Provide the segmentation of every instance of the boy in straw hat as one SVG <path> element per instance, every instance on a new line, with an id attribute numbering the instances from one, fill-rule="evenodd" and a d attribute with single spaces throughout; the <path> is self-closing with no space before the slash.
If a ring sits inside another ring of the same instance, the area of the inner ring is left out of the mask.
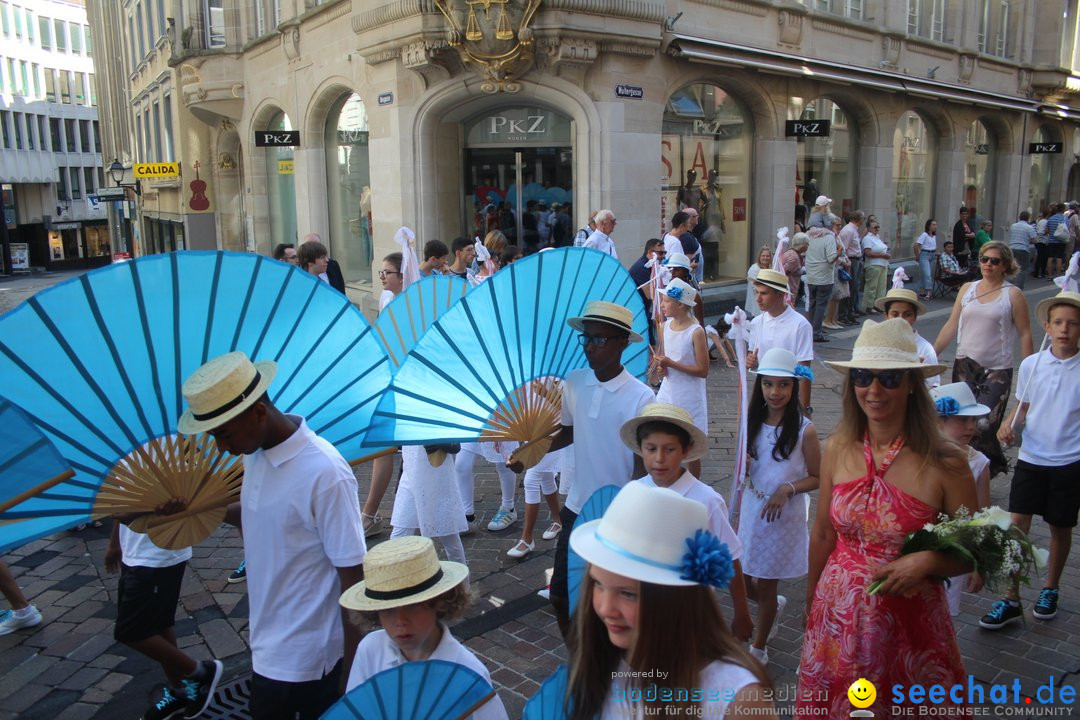
<path id="1" fill-rule="evenodd" d="M 898 318 L 905 320 L 911 326 L 915 333 L 915 340 L 919 357 L 922 362 L 932 365 L 938 364 L 937 354 L 932 344 L 921 336 L 915 326 L 918 315 L 925 312 L 926 307 L 919 299 L 914 291 L 902 288 L 889 290 L 886 295 L 875 300 L 874 307 L 884 312 L 887 319 Z M 926 378 L 925 382 L 929 388 L 937 387 L 940 383 L 940 375 L 933 375 Z"/>
<path id="2" fill-rule="evenodd" d="M 620 429 L 620 436 L 624 444 L 642 458 L 647 474 L 630 483 L 670 489 L 705 506 L 708 512 L 709 530 L 728 546 L 733 562 L 734 576 L 729 587 L 734 611 L 732 633 L 741 640 L 748 640 L 753 631 L 753 623 L 749 609 L 745 584 L 740 562 L 741 545 L 728 520 L 728 508 L 721 495 L 684 468 L 684 464 L 700 460 L 707 452 L 707 436 L 682 407 L 668 403 L 656 402 L 646 405 L 640 414 L 624 423 Z"/>
<path id="3" fill-rule="evenodd" d="M 622 353 L 631 342 L 641 342 L 643 338 L 632 330 L 633 313 L 625 307 L 605 301 L 588 302 L 583 316 L 568 319 L 568 324 L 581 333 L 579 337 L 589 367 L 571 371 L 564 380 L 560 431 L 554 435 L 548 452 L 554 452 L 572 443 L 577 473 L 560 515 L 560 524 L 567 529 L 572 527 L 582 507 L 595 491 L 606 485 L 624 486 L 629 480 L 645 473 L 640 460 L 622 444 L 618 431 L 625 421 L 639 414 L 645 405 L 655 400 L 652 390 L 628 372 L 621 363 Z M 567 585 L 568 532 L 561 532 L 556 547 L 555 566 L 550 588 L 550 599 L 564 638 L 569 630 L 569 593 Z M 512 455 L 508 464 L 516 472 L 520 472 L 521 466 Z"/>
<path id="4" fill-rule="evenodd" d="M 339 696 L 341 667 L 350 665 L 359 638 L 335 600 L 342 591 L 360 581 L 366 549 L 358 499 L 358 487 L 351 468 L 333 446 L 310 430 L 303 417 L 281 413 L 266 395 L 278 367 L 271 361 L 252 363 L 244 353 L 232 352 L 209 361 L 187 378 L 181 390 L 189 406 L 178 422 L 179 431 L 186 434 L 206 432 L 214 437 L 221 451 L 243 455 L 244 479 L 240 502 L 229 506 L 225 521 L 242 528 L 247 568 L 253 676 L 250 705 L 252 718 L 318 718 Z"/>
<path id="5" fill-rule="evenodd" d="M 1072 534 L 1080 514 L 1080 349 L 1080 293 L 1064 292 L 1039 302 L 1035 313 L 1050 340 L 1049 348 L 1026 358 L 1021 363 L 1017 384 L 1017 404 L 1010 422 L 1002 424 L 997 437 L 1006 446 L 1015 440 L 1014 426 L 1023 424 L 1022 439 L 1010 492 L 1009 507 L 1014 523 L 1027 533 L 1034 514 L 1040 514 L 1050 527 L 1050 551 L 1046 582 L 1033 609 L 1034 618 L 1048 621 L 1056 616 L 1059 597 L 1059 584 L 1071 547 Z M 1023 617 L 1017 584 L 980 620 L 981 627 L 997 629 Z"/>
<path id="6" fill-rule="evenodd" d="M 480 660 L 454 637 L 445 622 L 462 616 L 471 599 L 465 584 L 469 569 L 461 563 L 438 560 L 433 542 L 428 537 L 395 537 L 374 547 L 364 560 L 364 579 L 341 594 L 340 605 L 347 609 L 361 612 L 372 622 L 377 622 L 383 629 L 366 634 L 360 644 L 348 675 L 346 690 L 350 691 L 376 674 L 407 662 L 441 660 L 462 665 L 476 672 L 490 684 L 490 673 Z M 490 699 L 469 716 L 475 720 L 505 720 L 508 716 L 501 701 L 493 691 Z"/>
<path id="7" fill-rule="evenodd" d="M 749 324 L 749 344 L 747 358 L 747 366 L 751 371 L 757 367 L 759 357 L 773 347 L 780 347 L 793 353 L 800 364 L 809 367 L 813 359 L 813 329 L 809 322 L 784 299 L 790 296 L 786 274 L 766 268 L 760 270 L 754 281 L 755 298 L 761 311 Z M 799 384 L 800 404 L 808 417 L 814 412 L 811 406 L 811 381 L 802 378 Z"/>

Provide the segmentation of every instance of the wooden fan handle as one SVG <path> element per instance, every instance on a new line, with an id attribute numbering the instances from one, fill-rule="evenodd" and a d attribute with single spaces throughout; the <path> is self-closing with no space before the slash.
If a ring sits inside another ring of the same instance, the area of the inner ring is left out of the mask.
<path id="1" fill-rule="evenodd" d="M 491 691 L 462 714 L 458 716 L 456 720 L 464 720 L 473 714 L 477 710 L 496 696 L 496 692 L 493 688 Z"/>
<path id="2" fill-rule="evenodd" d="M 26 500 L 69 479 L 76 474 L 73 470 L 69 469 L 55 477 L 27 490 L 0 504 L 0 512 L 4 512 Z"/>

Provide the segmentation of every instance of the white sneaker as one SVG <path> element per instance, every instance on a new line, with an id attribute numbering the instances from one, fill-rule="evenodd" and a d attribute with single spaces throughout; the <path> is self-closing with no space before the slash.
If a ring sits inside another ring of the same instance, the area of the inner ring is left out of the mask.
<path id="1" fill-rule="evenodd" d="M 16 612 L 9 610 L 0 613 L 0 636 L 6 635 L 20 629 L 36 626 L 42 622 L 42 616 L 35 606 L 30 605 L 23 614 L 17 614 Z"/>
<path id="2" fill-rule="evenodd" d="M 768 636 L 767 641 L 771 641 L 777 633 L 787 601 L 786 597 L 782 595 L 777 595 L 777 609 L 773 624 Z"/>
<path id="3" fill-rule="evenodd" d="M 768 665 L 768 654 L 767 649 L 758 649 L 752 645 L 748 645 L 748 650 L 752 656 L 764 665 Z"/>
<path id="4" fill-rule="evenodd" d="M 512 548 L 507 551 L 507 556 L 517 559 L 525 557 L 535 549 L 535 542 L 526 543 L 524 540 L 519 540 Z"/>
<path id="5" fill-rule="evenodd" d="M 501 531 L 507 529 L 518 519 L 515 509 L 508 510 L 500 508 L 493 517 L 487 526 L 488 530 L 494 532 Z"/>

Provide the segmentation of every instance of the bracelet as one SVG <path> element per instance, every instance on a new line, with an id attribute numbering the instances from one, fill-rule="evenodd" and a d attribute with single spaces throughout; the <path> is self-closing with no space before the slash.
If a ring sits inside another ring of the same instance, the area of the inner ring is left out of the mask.
<path id="1" fill-rule="evenodd" d="M 796 488 L 793 483 L 789 482 L 785 483 L 791 487 L 793 491 L 791 496 L 789 496 L 789 499 L 795 495 L 798 494 L 798 490 Z"/>

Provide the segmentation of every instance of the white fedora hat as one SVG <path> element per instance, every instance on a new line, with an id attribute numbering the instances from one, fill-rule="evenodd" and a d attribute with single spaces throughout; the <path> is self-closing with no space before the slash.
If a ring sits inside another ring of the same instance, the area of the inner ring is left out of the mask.
<path id="1" fill-rule="evenodd" d="M 668 268 L 680 267 L 688 270 L 692 270 L 691 262 L 685 254 L 681 253 L 674 253 L 664 259 L 663 265 Z"/>
<path id="2" fill-rule="evenodd" d="M 651 422 L 665 422 L 679 427 L 690 435 L 691 444 L 683 461 L 690 462 L 701 458 L 707 452 L 707 438 L 705 433 L 693 423 L 693 419 L 687 411 L 680 407 L 667 403 L 653 402 L 647 404 L 639 415 L 626 421 L 620 428 L 620 436 L 625 445 L 636 454 L 641 454 L 640 445 L 637 439 L 637 430 L 641 425 Z"/>
<path id="3" fill-rule="evenodd" d="M 794 354 L 788 350 L 777 346 L 766 351 L 759 360 L 757 368 L 750 372 L 771 377 L 781 377 L 813 380 L 813 373 L 810 368 L 799 364 Z"/>
<path id="4" fill-rule="evenodd" d="M 689 284 L 679 278 L 673 278 L 661 292 L 670 298 L 690 307 L 694 307 L 698 293 L 698 291 Z"/>
<path id="5" fill-rule="evenodd" d="M 919 370 L 925 378 L 938 375 L 946 369 L 944 364 L 923 364 L 919 358 L 913 328 L 901 318 L 894 318 L 877 324 L 871 320 L 866 320 L 855 343 L 850 361 L 826 361 L 826 365 L 834 369 L 842 371 L 853 368 L 866 369 L 884 369 Z"/>
<path id="6" fill-rule="evenodd" d="M 409 605 L 431 599 L 453 588 L 465 580 L 469 571 L 463 563 L 439 561 L 432 539 L 420 536 L 408 536 L 390 539 L 376 546 L 367 553 L 363 563 L 365 579 L 342 593 L 339 602 L 345 608 L 361 611 L 376 611 Z"/>
<path id="7" fill-rule="evenodd" d="M 756 284 L 761 284 L 778 291 L 788 294 L 790 294 L 787 275 L 771 268 L 763 268 L 758 271 L 757 276 L 751 281 Z"/>
<path id="8" fill-rule="evenodd" d="M 927 309 L 925 305 L 920 301 L 916 292 L 912 290 L 900 288 L 902 289 L 890 289 L 885 296 L 878 298 L 875 302 L 875 308 L 887 313 L 887 306 L 894 302 L 904 302 L 909 304 L 916 308 L 918 315 L 922 315 Z"/>
<path id="9" fill-rule="evenodd" d="M 640 482 L 631 482 L 616 495 L 602 518 L 576 527 L 570 535 L 570 545 L 575 552 L 588 562 L 613 573 L 644 582 L 672 586 L 708 585 L 716 587 L 727 585 L 732 575 L 730 551 L 709 531 L 708 513 L 704 505 L 667 488 L 650 487 Z"/>
<path id="10" fill-rule="evenodd" d="M 205 432 L 221 426 L 246 410 L 266 392 L 272 382 L 277 370 L 277 364 L 272 361 L 252 362 L 245 353 L 237 351 L 225 354 L 211 360 L 200 367 L 183 383 L 182 393 L 189 406 L 178 420 L 178 431 L 185 434 Z"/>
<path id="11" fill-rule="evenodd" d="M 988 406 L 977 403 L 976 399 L 969 386 L 964 381 L 935 387 L 930 389 L 930 394 L 936 405 L 940 416 L 959 416 L 964 417 L 971 416 L 975 417 L 987 415 L 992 411 Z"/>
<path id="12" fill-rule="evenodd" d="M 632 330 L 633 316 L 631 311 L 625 307 L 611 302 L 595 300 L 589 302 L 586 306 L 584 315 L 580 317 L 567 318 L 567 323 L 574 329 L 580 332 L 584 330 L 584 322 L 599 322 L 614 326 L 629 333 L 630 342 L 641 342 L 643 337 Z"/>
<path id="13" fill-rule="evenodd" d="M 1068 291 L 1063 291 L 1052 297 L 1040 301 L 1036 307 L 1036 316 L 1040 323 L 1044 324 L 1048 321 L 1050 308 L 1056 305 L 1071 305 L 1080 309 L 1080 293 Z"/>

